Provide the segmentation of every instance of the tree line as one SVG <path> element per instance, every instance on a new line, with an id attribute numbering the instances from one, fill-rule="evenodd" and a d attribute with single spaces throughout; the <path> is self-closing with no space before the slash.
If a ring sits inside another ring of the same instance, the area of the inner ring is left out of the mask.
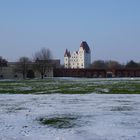
<path id="1" fill-rule="evenodd" d="M 91 64 L 90 68 L 97 69 L 140 69 L 140 61 L 139 63 L 132 60 L 131 60 L 125 64 L 122 64 L 117 61 L 111 60 L 106 61 L 102 60 L 97 60 L 95 61 Z"/>
<path id="2" fill-rule="evenodd" d="M 28 73 L 32 79 L 34 76 L 33 71 L 30 70 L 32 69 L 36 71 L 40 74 L 41 78 L 43 79 L 46 72 L 47 68 L 51 65 L 49 60 L 52 59 L 52 51 L 51 53 L 50 49 L 45 48 L 41 48 L 38 52 L 35 53 L 32 59 L 28 57 L 23 56 L 19 58 L 14 69 L 15 72 L 18 72 L 22 74 L 23 75 L 23 79 L 26 79 Z M 2 57 L 0 57 L 0 68 L 1 72 L 3 67 L 6 67 L 8 63 L 8 61 Z"/>
<path id="3" fill-rule="evenodd" d="M 23 75 L 23 79 L 26 79 L 28 73 L 32 79 L 34 76 L 33 71 L 30 70 L 32 69 L 36 71 L 40 74 L 41 78 L 43 79 L 47 69 L 51 64 L 49 60 L 53 59 L 52 58 L 52 51 L 51 53 L 50 49 L 45 48 L 41 48 L 38 52 L 35 53 L 32 59 L 28 57 L 23 56 L 19 58 L 16 64 L 15 71 L 21 73 Z M 96 60 L 95 62 L 94 60 L 90 66 L 91 69 L 125 69 L 140 69 L 140 61 L 139 63 L 132 60 L 131 60 L 125 64 L 122 64 L 117 61 L 111 60 L 107 61 L 101 60 Z M 2 57 L 0 57 L 0 73 L 2 70 L 2 68 L 7 66 L 8 62 L 7 60 Z"/>

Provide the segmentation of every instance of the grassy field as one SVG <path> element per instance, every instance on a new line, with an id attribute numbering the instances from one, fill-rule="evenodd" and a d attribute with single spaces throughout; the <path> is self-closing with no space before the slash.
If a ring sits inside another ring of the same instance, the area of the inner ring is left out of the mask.
<path id="1" fill-rule="evenodd" d="M 0 92 L 1 94 L 5 93 L 18 94 L 49 94 L 53 93 L 72 94 L 77 94 L 94 93 L 98 93 L 117 94 L 140 94 L 140 79 L 132 79 L 134 78 L 126 79 L 98 79 L 72 78 L 60 79 L 62 78 L 51 78 L 53 79 L 48 79 L 40 80 L 42 79 L 32 80 L 1 80 L 0 83 Z"/>

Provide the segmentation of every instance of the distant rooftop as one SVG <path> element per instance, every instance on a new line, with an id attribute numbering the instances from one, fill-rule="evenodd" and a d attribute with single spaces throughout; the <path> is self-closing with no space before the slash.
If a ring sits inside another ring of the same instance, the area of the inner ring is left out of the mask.
<path id="1" fill-rule="evenodd" d="M 90 49 L 86 41 L 82 41 L 81 45 L 79 46 L 83 48 L 84 51 L 85 49 L 86 53 L 90 53 Z"/>

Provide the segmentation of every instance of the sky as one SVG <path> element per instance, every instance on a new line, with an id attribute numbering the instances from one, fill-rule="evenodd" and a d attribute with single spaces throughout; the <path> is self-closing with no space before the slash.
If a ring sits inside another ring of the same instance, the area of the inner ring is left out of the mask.
<path id="1" fill-rule="evenodd" d="M 54 59 L 60 59 L 63 65 L 63 58 L 66 48 L 72 52 L 78 50 L 82 41 L 87 41 L 88 44 L 91 50 L 91 57 L 92 61 L 99 60 L 115 60 L 120 62 L 125 63 L 131 60 L 138 62 L 140 62 L 140 0 L 0 0 L 0 56 L 4 57 L 9 61 L 17 61 L 20 57 L 24 56 L 32 58 L 35 53 L 44 47 L 49 48 L 52 52 Z"/>

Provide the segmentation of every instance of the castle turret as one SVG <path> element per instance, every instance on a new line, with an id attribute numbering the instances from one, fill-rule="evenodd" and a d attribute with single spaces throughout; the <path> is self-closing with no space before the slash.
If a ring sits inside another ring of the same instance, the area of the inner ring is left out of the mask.
<path id="1" fill-rule="evenodd" d="M 69 51 L 66 49 L 64 56 L 64 67 L 66 68 L 70 68 L 70 59 L 71 55 Z"/>

